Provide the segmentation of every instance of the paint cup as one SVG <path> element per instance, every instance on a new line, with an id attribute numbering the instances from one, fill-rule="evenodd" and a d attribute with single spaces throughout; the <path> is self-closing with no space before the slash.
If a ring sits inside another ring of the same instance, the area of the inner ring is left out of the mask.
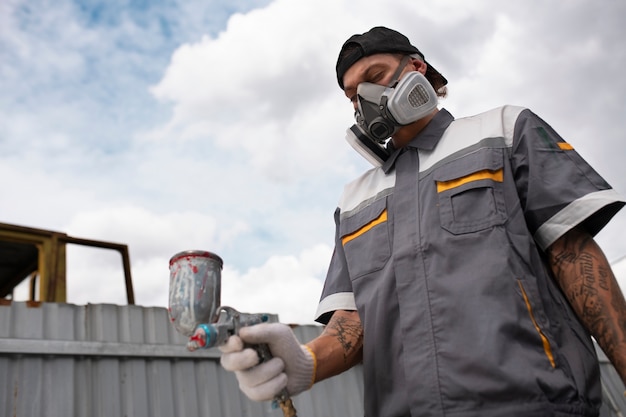
<path id="1" fill-rule="evenodd" d="M 217 319 L 218 310 L 220 306 L 222 259 L 215 254 L 207 251 L 192 250 L 178 253 L 171 258 L 169 262 L 170 273 L 169 296 L 169 318 L 178 332 L 188 337 L 192 335 L 197 325 L 205 323 L 214 323 Z"/>

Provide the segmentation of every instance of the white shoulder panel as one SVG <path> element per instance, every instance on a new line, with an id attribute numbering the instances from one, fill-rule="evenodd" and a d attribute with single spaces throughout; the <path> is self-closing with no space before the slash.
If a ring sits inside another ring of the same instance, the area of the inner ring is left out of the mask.
<path id="1" fill-rule="evenodd" d="M 502 107 L 496 108 L 474 116 L 457 119 L 453 121 L 444 134 L 433 152 L 420 152 L 420 171 L 425 171 L 441 160 L 458 151 L 474 144 L 486 138 L 504 138 L 507 146 L 511 146 L 513 138 L 515 123 L 519 114 L 526 108 L 506 105 Z"/>
<path id="2" fill-rule="evenodd" d="M 393 188 L 395 184 L 395 169 L 387 175 L 381 168 L 377 167 L 370 170 L 365 173 L 360 177 L 344 186 L 344 191 L 339 203 L 339 207 L 342 212 L 353 210 L 360 204 L 365 201 L 372 199 L 378 195 L 383 191 Z"/>

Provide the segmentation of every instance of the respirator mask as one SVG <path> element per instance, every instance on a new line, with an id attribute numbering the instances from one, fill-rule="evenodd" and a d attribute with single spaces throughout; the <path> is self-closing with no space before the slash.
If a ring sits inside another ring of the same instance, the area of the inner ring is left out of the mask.
<path id="1" fill-rule="evenodd" d="M 386 147 L 386 142 L 400 127 L 416 121 L 430 114 L 437 107 L 437 95 L 430 83 L 420 72 L 415 71 L 407 73 L 398 81 L 398 77 L 410 57 L 405 55 L 392 79 L 391 83 L 387 86 L 364 82 L 357 85 L 357 97 L 358 107 L 355 113 L 356 123 L 347 130 L 346 139 L 351 146 L 371 163 L 376 166 L 380 166 L 389 157 L 389 152 Z"/>

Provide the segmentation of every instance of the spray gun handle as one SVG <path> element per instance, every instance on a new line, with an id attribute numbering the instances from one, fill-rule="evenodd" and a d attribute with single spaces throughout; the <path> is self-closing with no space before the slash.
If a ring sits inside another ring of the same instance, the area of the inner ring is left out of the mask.
<path id="1" fill-rule="evenodd" d="M 297 417 L 296 411 L 287 389 L 283 388 L 280 393 L 275 396 L 272 402 L 272 407 L 281 409 L 284 417 Z M 254 349 L 259 357 L 260 364 L 269 360 L 273 357 L 268 345 L 264 343 L 265 344 L 247 345 L 246 346 Z"/>
<path id="2" fill-rule="evenodd" d="M 196 328 L 187 345 L 188 350 L 193 351 L 199 348 L 205 349 L 217 346 L 226 342 L 229 336 L 238 334 L 241 327 L 249 326 L 269 321 L 269 316 L 266 314 L 257 314 L 241 313 L 236 310 L 229 307 L 221 307 L 217 322 L 213 324 L 199 324 Z M 282 409 L 284 417 L 297 417 L 297 413 L 286 387 L 272 400 L 272 407 Z M 245 345 L 245 347 L 253 348 L 259 357 L 260 363 L 270 360 L 273 356 L 267 344 Z"/>
<path id="3" fill-rule="evenodd" d="M 251 348 L 255 350 L 259 358 L 260 362 L 261 363 L 265 362 L 269 360 L 273 357 L 270 350 L 268 345 L 266 344 L 258 344 L 256 345 L 245 345 L 245 347 L 247 347 Z"/>
<path id="4" fill-rule="evenodd" d="M 199 349 L 208 349 L 225 343 L 230 336 L 239 334 L 239 330 L 243 327 L 251 326 L 269 321 L 269 314 L 259 314 L 241 313 L 230 307 L 221 307 L 215 323 L 206 324 L 202 323 L 197 325 L 187 344 L 188 350 L 193 351 Z M 270 349 L 266 347 L 250 346 L 256 350 L 262 360 L 266 360 L 271 359 Z"/>

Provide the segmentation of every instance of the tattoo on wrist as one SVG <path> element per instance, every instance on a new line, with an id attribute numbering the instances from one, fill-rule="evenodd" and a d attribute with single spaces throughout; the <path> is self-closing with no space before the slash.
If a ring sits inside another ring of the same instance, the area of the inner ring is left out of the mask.
<path id="1" fill-rule="evenodd" d="M 345 317 L 340 316 L 332 319 L 325 330 L 325 332 L 334 337 L 339 341 L 343 349 L 344 362 L 348 362 L 349 358 L 356 350 L 360 349 L 362 341 L 362 328 L 360 323 Z"/>

